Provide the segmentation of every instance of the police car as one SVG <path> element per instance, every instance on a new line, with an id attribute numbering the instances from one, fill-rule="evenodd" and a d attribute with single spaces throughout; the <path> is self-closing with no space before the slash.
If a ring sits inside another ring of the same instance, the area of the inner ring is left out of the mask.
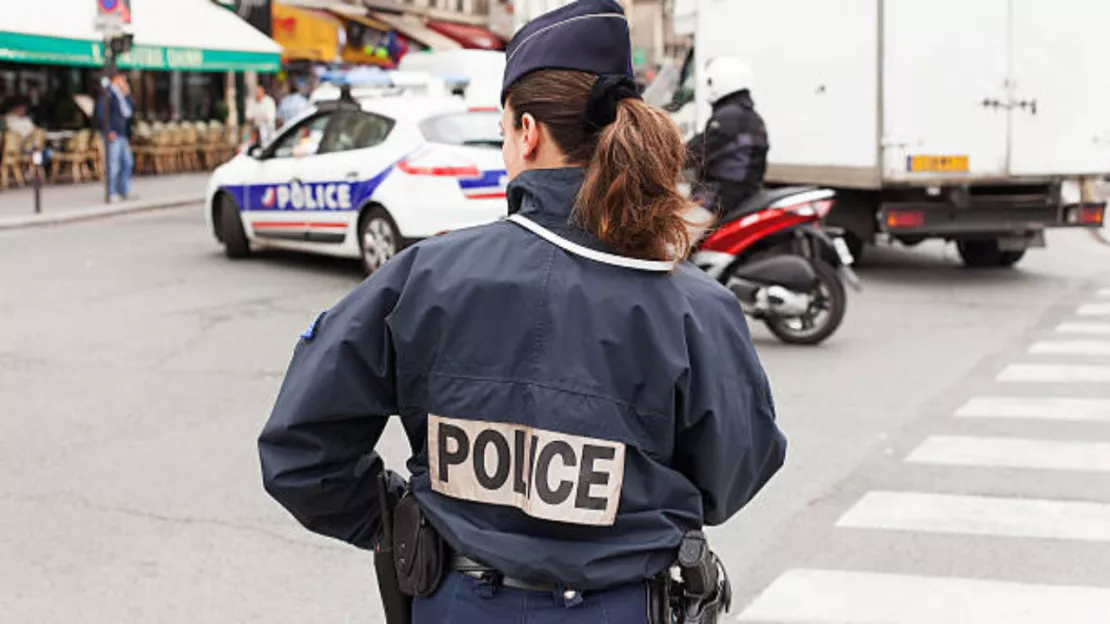
<path id="1" fill-rule="evenodd" d="M 506 174 L 500 151 L 499 112 L 486 108 L 474 109 L 457 97 L 384 91 L 355 98 L 346 87 L 335 100 L 318 101 L 290 123 L 266 146 L 254 146 L 214 171 L 207 189 L 206 216 L 209 229 L 231 258 L 247 257 L 255 247 L 269 247 L 360 259 L 368 275 L 411 242 L 443 232 L 493 221 L 505 215 Z"/>

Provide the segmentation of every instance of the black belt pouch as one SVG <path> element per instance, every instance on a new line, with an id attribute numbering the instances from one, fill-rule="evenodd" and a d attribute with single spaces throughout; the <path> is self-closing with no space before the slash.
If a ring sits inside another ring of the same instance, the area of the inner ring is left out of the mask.
<path id="1" fill-rule="evenodd" d="M 394 512 L 394 545 L 393 554 L 400 588 L 403 593 L 410 596 L 428 596 L 434 593 L 441 582 L 447 563 L 448 552 L 443 539 L 429 522 L 411 492 L 407 492 L 399 502 Z"/>

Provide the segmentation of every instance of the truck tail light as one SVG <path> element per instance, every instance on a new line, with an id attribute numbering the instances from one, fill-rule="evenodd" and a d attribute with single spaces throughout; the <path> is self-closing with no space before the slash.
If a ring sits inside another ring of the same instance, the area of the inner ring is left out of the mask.
<path id="1" fill-rule="evenodd" d="M 924 212 L 915 210 L 892 210 L 887 213 L 886 220 L 887 226 L 892 229 L 920 227 L 924 225 L 925 221 L 925 217 Z"/>
<path id="2" fill-rule="evenodd" d="M 1081 207 L 1079 210 L 1078 220 L 1080 224 L 1087 225 L 1098 226 L 1102 225 L 1105 217 L 1105 204 L 1088 204 Z"/>

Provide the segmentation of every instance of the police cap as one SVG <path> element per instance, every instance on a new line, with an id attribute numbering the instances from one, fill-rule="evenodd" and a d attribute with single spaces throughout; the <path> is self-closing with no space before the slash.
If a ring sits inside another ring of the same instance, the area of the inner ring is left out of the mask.
<path id="1" fill-rule="evenodd" d="M 543 69 L 575 70 L 607 77 L 633 78 L 629 25 L 622 6 L 615 0 L 579 0 L 542 15 L 527 23 L 511 40 L 506 49 L 506 64 L 500 101 L 504 105 L 508 91 L 517 80 L 531 72 Z"/>

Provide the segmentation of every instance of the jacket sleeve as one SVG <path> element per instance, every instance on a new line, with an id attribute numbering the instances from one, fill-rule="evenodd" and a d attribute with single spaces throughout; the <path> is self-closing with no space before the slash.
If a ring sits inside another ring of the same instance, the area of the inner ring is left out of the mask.
<path id="1" fill-rule="evenodd" d="M 330 310 L 320 315 L 298 342 L 274 406 L 258 442 L 264 488 L 307 529 L 364 548 L 372 548 L 380 530 L 380 513 L 376 478 L 384 468 L 382 459 L 374 450 L 389 416 L 397 413 L 395 348 L 387 321 L 403 290 L 413 254 L 398 254 Z M 389 472 L 392 496 L 403 487 L 403 480 Z"/>
<path id="2" fill-rule="evenodd" d="M 691 366 L 681 403 L 676 435 L 675 467 L 694 483 L 702 494 L 704 523 L 711 526 L 724 523 L 752 499 L 783 465 L 787 441 L 778 427 L 769 382 L 756 354 L 742 311 L 738 308 L 716 327 L 694 327 L 688 334 Z"/>

